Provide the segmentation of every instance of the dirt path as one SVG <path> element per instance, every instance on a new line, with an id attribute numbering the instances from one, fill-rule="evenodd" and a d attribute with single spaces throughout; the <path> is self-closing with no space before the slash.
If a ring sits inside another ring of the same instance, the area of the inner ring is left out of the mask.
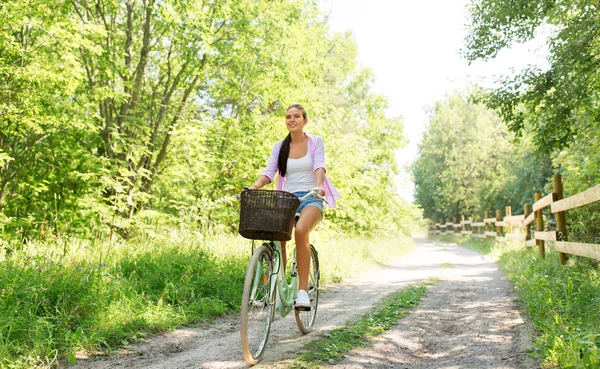
<path id="1" fill-rule="evenodd" d="M 538 368 L 526 355 L 525 350 L 531 346 L 528 325 L 524 323 L 514 301 L 515 296 L 494 263 L 477 253 L 449 244 L 432 244 L 420 239 L 413 253 L 390 265 L 382 265 L 380 269 L 360 276 L 346 283 L 327 288 L 321 295 L 315 331 L 307 335 L 300 335 L 292 315 L 277 318 L 273 325 L 268 346 L 259 367 L 278 367 L 277 362 L 291 358 L 304 345 L 321 333 L 341 325 L 370 309 L 372 305 L 389 293 L 432 277 L 439 279 L 418 308 L 394 328 L 377 339 L 373 347 L 352 352 L 335 368 L 496 368 Z M 239 345 L 239 317 L 230 315 L 209 326 L 178 330 L 152 339 L 149 343 L 134 346 L 101 360 L 80 360 L 76 368 L 207 368 L 246 368 Z"/>

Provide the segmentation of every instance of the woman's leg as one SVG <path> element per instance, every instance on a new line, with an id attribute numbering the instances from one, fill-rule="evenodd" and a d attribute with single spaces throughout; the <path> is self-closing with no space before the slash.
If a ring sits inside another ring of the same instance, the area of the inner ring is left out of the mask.
<path id="1" fill-rule="evenodd" d="M 296 256 L 298 269 L 299 285 L 299 289 L 308 291 L 308 277 L 310 265 L 310 252 L 309 235 L 310 233 L 322 219 L 322 214 L 319 208 L 312 206 L 306 206 L 302 211 L 295 230 Z"/>

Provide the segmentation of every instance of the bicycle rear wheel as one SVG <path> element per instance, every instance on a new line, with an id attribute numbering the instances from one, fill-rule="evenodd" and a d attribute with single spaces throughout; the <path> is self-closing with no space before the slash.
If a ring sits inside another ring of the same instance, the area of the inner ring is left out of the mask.
<path id="1" fill-rule="evenodd" d="M 310 245 L 310 260 L 308 282 L 308 293 L 311 305 L 310 311 L 305 311 L 295 310 L 295 314 L 297 325 L 300 331 L 305 334 L 310 332 L 314 323 L 317 311 L 319 290 L 319 284 L 320 274 L 318 256 L 316 249 L 313 245 Z"/>
<path id="2" fill-rule="evenodd" d="M 244 358 L 249 365 L 256 365 L 264 353 L 275 311 L 274 300 L 275 294 L 271 293 L 270 284 L 273 268 L 272 249 L 266 244 L 262 244 L 254 253 L 249 264 L 245 279 L 242 299 L 241 312 L 241 345 Z"/>

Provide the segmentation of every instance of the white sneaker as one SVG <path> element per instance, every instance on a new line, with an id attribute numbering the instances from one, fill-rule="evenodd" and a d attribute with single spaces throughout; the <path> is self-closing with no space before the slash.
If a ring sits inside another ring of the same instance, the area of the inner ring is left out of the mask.
<path id="1" fill-rule="evenodd" d="M 311 309 L 310 300 L 308 294 L 305 290 L 299 290 L 295 304 L 295 309 L 297 310 L 306 311 L 310 311 Z"/>

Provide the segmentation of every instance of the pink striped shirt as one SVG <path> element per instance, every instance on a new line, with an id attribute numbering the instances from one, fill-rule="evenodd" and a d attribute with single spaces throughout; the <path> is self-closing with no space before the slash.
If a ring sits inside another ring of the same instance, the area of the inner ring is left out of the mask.
<path id="1" fill-rule="evenodd" d="M 317 136 L 306 133 L 305 134 L 308 140 L 308 152 L 310 153 L 313 164 L 313 172 L 320 168 L 325 169 L 324 163 L 325 161 L 324 144 L 321 138 Z M 278 159 L 283 140 L 279 140 L 273 147 L 267 166 L 262 174 L 267 177 L 273 182 L 274 177 L 278 170 Z M 328 205 L 333 209 L 336 205 L 336 201 L 340 196 L 338 192 L 326 174 L 325 176 L 323 186 L 323 188 Z M 276 187 L 277 190 L 284 190 L 286 178 L 278 175 Z"/>

